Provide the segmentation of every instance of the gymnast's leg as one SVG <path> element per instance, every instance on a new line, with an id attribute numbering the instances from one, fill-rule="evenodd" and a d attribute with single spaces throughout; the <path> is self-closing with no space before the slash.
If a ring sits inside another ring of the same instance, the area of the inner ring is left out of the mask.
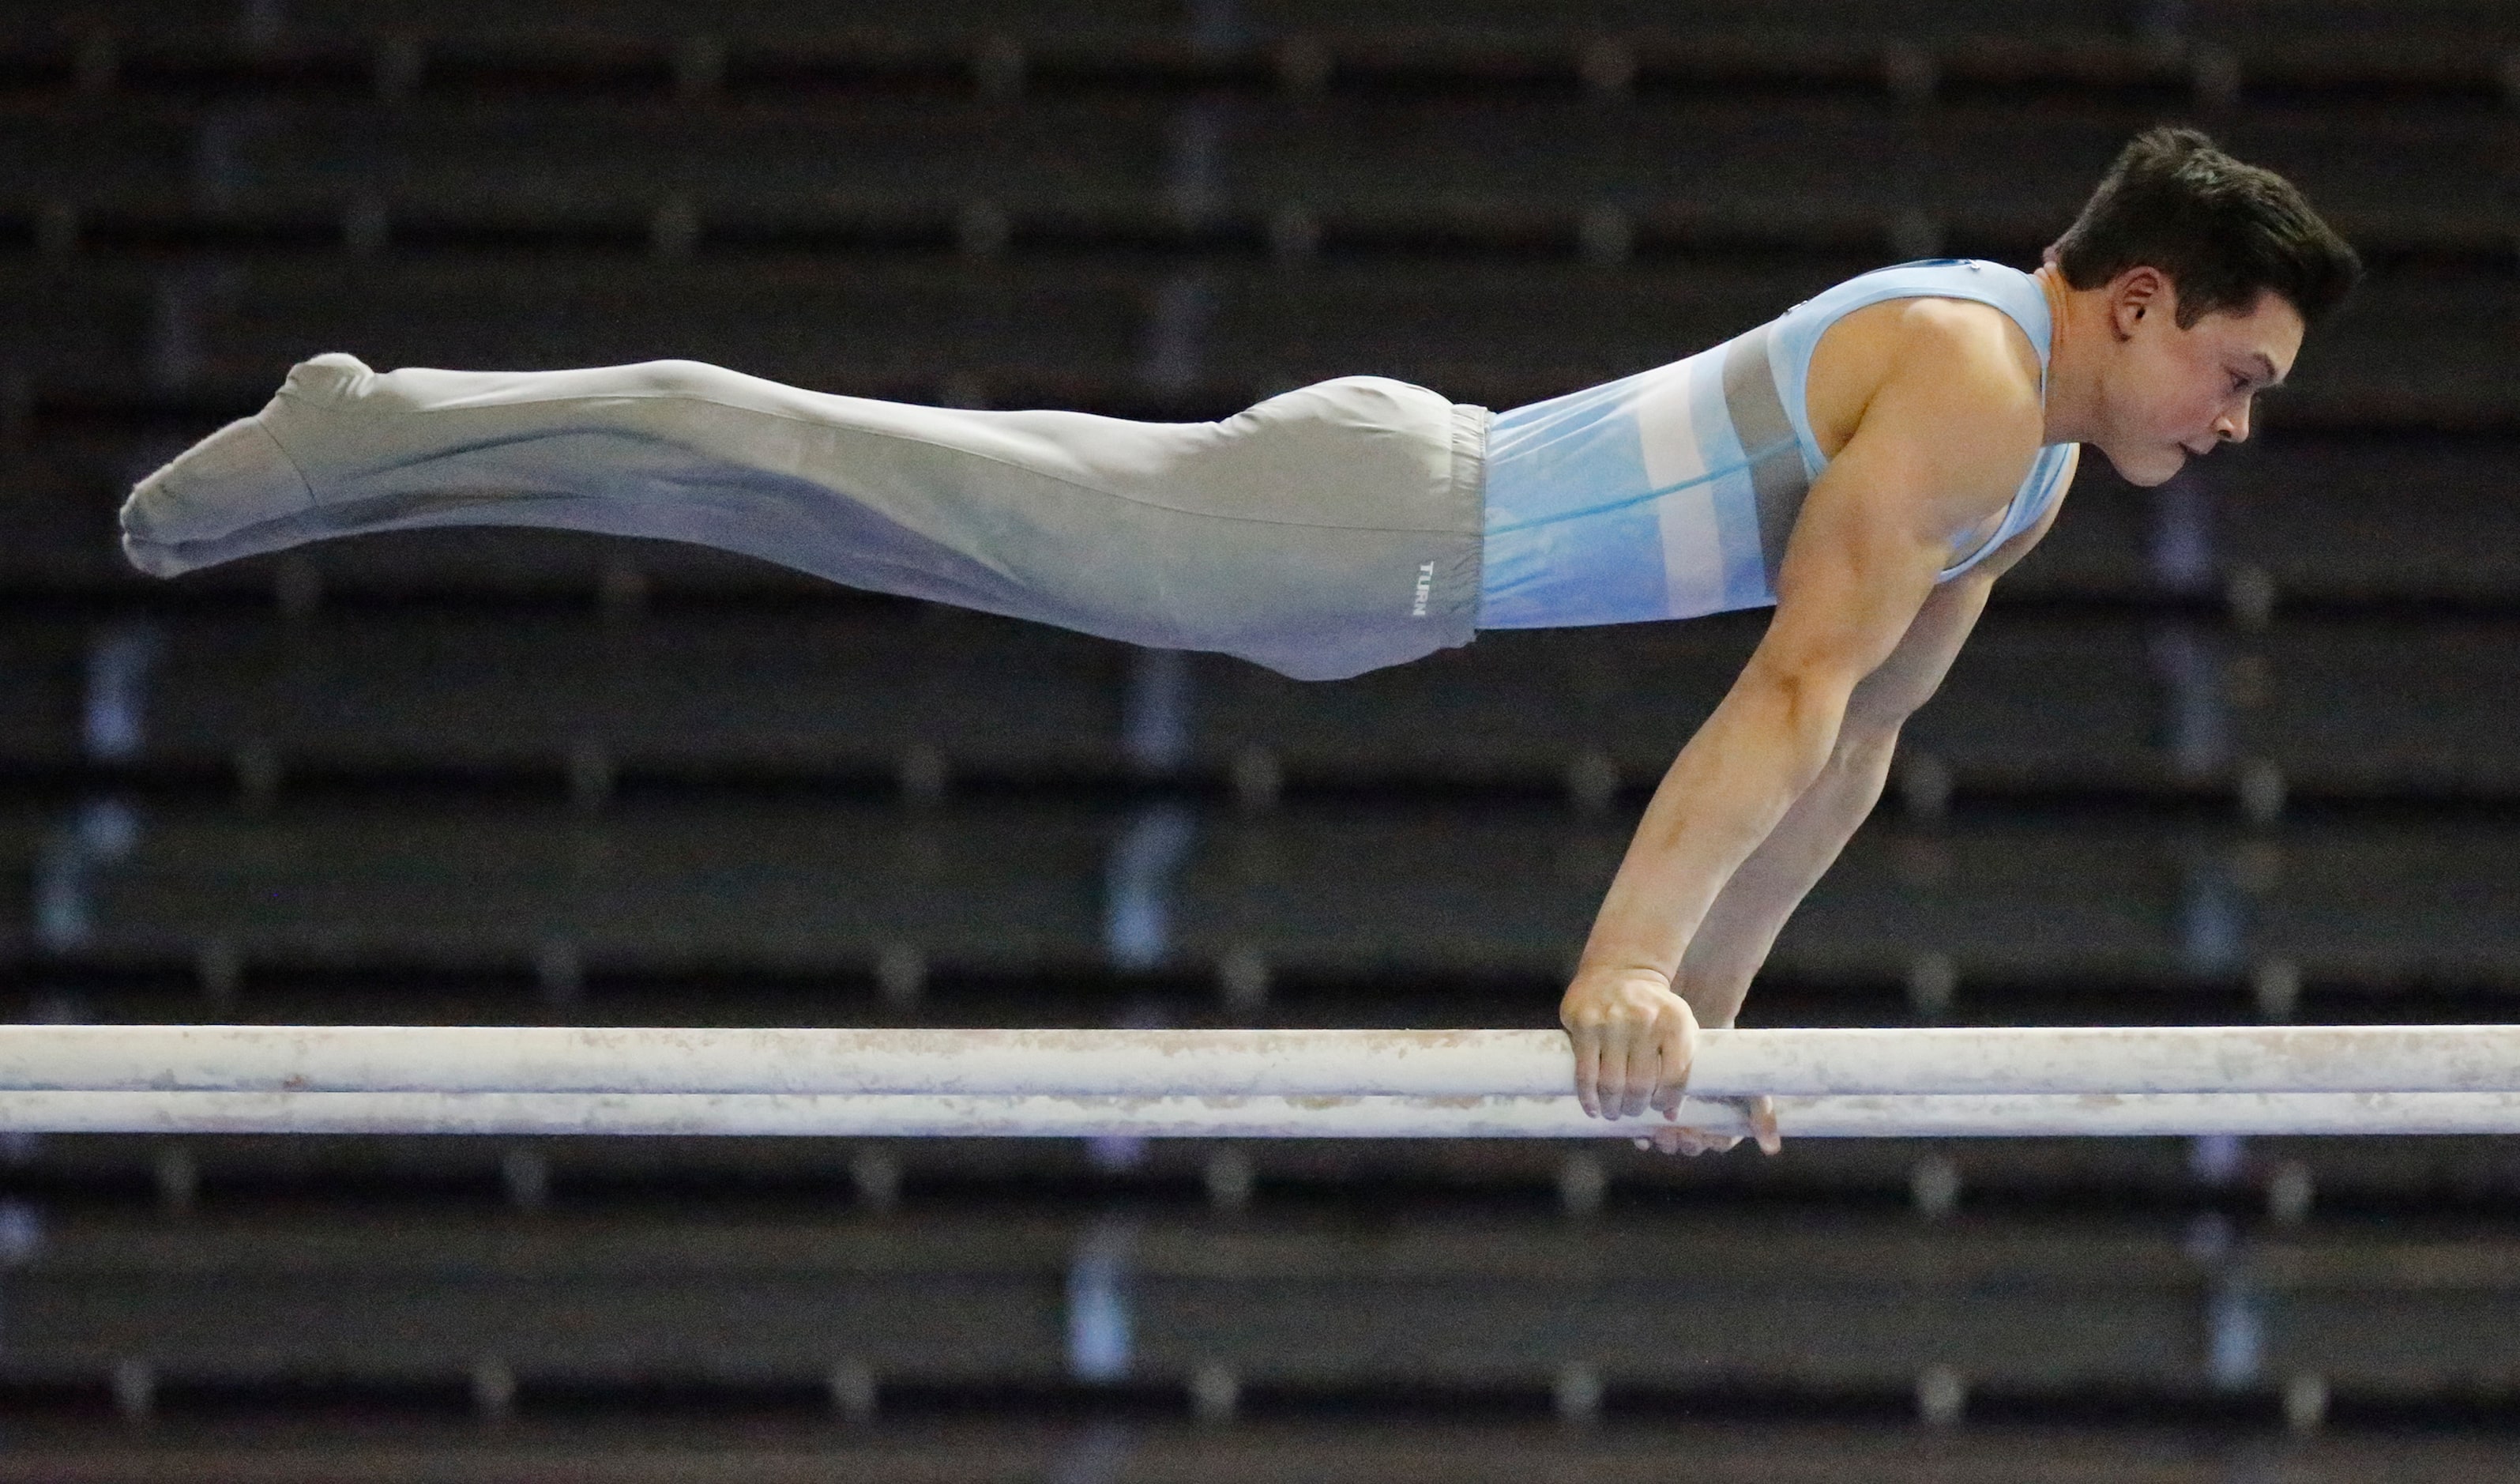
<path id="1" fill-rule="evenodd" d="M 508 524 L 681 540 L 749 555 L 858 586 L 1009 611 L 1024 605 L 1007 555 L 1009 517 L 1055 495 L 1062 474 L 1097 483 L 1088 466 L 1096 453 L 1158 466 L 1189 451 L 1154 426 L 1064 415 L 1030 440 L 976 414 L 816 394 L 687 360 L 542 373 L 475 373 L 414 369 L 379 375 L 345 354 L 301 363 L 262 413 L 230 426 L 139 484 L 123 511 L 124 547 L 136 565 L 162 576 L 330 536 L 432 526 Z M 1057 535 L 1033 530 L 1017 558 L 1046 559 Z"/>
<path id="2" fill-rule="evenodd" d="M 1483 413 L 1399 382 L 1354 377 L 1284 393 L 1221 423 L 1147 424 L 1075 413 L 945 410 L 807 391 L 689 360 L 538 373 L 375 372 L 346 354 L 301 362 L 262 412 L 225 427 L 140 482 L 122 509 L 124 550 L 140 568 L 163 576 L 337 535 L 449 525 L 527 525 L 697 542 L 866 588 L 1040 620 L 1140 644 L 1225 650 L 1307 678 L 1369 668 L 1467 639 L 1476 605 Z"/>

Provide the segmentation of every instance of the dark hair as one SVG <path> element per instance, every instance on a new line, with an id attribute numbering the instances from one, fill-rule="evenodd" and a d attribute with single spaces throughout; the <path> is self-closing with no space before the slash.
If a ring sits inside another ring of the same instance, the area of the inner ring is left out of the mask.
<path id="1" fill-rule="evenodd" d="M 2321 220 L 2295 186 L 2272 171 L 2241 162 L 2219 150 L 2208 136 L 2193 128 L 2160 126 L 2139 134 L 2120 153 L 2071 227 L 2049 247 L 2067 283 L 2079 291 L 2101 287 L 2132 267 L 2150 266 L 2166 274 L 2178 289 L 2178 325 L 2187 329 L 2207 313 L 2226 310 L 2246 315 L 2269 289 L 2290 302 L 2308 324 L 2316 324 L 2342 302 L 2362 277 L 2362 265 L 2355 249 Z"/>

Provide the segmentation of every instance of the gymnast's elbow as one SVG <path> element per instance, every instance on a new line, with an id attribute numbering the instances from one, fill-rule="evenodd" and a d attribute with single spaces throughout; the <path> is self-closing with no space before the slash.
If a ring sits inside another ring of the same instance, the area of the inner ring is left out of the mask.
<path id="1" fill-rule="evenodd" d="M 1846 738 L 1850 701 L 1860 675 L 1851 665 L 1832 663 L 1826 656 L 1813 655 L 1785 663 L 1755 655 L 1736 683 L 1736 693 L 1743 693 L 1756 710 L 1773 718 L 1781 754 L 1789 761 L 1795 792 L 1810 787 L 1835 760 Z"/>
<path id="2" fill-rule="evenodd" d="M 1823 773 L 1825 777 L 1877 787 L 1885 780 L 1897 746 L 1903 719 L 1882 719 L 1852 710 L 1840 728 Z"/>
<path id="3" fill-rule="evenodd" d="M 1839 725 L 1829 760 L 1830 771 L 1848 776 L 1885 773 L 1905 726 L 1922 700 L 1881 694 L 1878 688 L 1859 685 L 1852 693 Z"/>

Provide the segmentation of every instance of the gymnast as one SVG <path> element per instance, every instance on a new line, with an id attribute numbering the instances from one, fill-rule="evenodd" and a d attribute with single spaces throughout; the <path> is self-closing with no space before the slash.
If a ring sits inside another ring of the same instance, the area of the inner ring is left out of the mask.
<path id="1" fill-rule="evenodd" d="M 686 360 L 538 373 L 375 371 L 338 352 L 297 364 L 264 410 L 217 431 L 137 484 L 119 517 L 128 559 L 160 577 L 340 534 L 452 525 L 540 526 L 704 543 L 855 586 L 1039 620 L 1140 645 L 1224 652 L 1300 679 L 1338 679 L 1469 643 L 1477 631 L 1670 619 L 1775 605 L 1756 652 L 1662 779 L 1606 894 L 1561 1004 L 1583 1108 L 1605 1119 L 1675 1113 L 1700 1025 L 1730 1026 L 1783 922 L 1879 798 L 1901 724 L 1938 686 L 2000 577 L 2048 532 L 2087 443 L 2135 485 L 2158 485 L 2221 442 L 2247 438 L 2254 395 L 2287 377 L 2308 327 L 2334 309 L 2361 276 L 2360 259 L 2281 176 L 2232 159 L 2199 132 L 2165 126 L 2132 140 L 2034 274 L 1973 259 L 1914 262 L 1855 277 L 1725 343 L 1666 366 L 1498 415 L 1388 378 L 1345 377 L 1281 394 L 1220 422 L 1159 426 L 1066 412 L 940 409 L 816 393 Z M 1738 1142 L 1664 1123 L 1639 1142 L 1692 1154 Z M 1778 1147 L 1765 1100 L 1750 1108 L 1757 1143 Z"/>

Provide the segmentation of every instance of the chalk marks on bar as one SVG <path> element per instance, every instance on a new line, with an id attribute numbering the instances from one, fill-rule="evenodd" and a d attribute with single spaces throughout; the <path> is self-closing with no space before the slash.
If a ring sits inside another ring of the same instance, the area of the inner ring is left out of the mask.
<path id="1" fill-rule="evenodd" d="M 0 1092 L 0 1129 L 58 1133 L 279 1133 L 878 1137 L 1147 1137 L 1305 1139 L 1568 1139 L 1635 1136 L 1664 1124 L 1658 1116 L 1610 1122 L 1586 1117 L 1571 1098 L 1246 1097 L 473 1093 L 246 1093 L 142 1092 Z M 1778 1099 L 1779 1125 L 1787 1138 L 1895 1138 L 2520 1133 L 2520 1093 L 2246 1094 L 2095 1095 L 2007 1094 L 1787 1097 Z M 1741 1113 L 1731 1103 L 1692 1101 L 1683 1103 L 1683 1125 L 1742 1133 Z"/>
<path id="2" fill-rule="evenodd" d="M 101 1092 L 921 1095 L 975 1097 L 1566 1099 L 1572 1059 L 1564 1035 L 1544 1030 L 820 1029 L 0 1024 L 0 1090 Z M 1778 1029 L 1706 1032 L 1688 1085 L 1709 1100 L 1749 1096 L 2081 1095 L 2287 1093 L 2520 1093 L 2520 1025 L 2305 1027 Z"/>

